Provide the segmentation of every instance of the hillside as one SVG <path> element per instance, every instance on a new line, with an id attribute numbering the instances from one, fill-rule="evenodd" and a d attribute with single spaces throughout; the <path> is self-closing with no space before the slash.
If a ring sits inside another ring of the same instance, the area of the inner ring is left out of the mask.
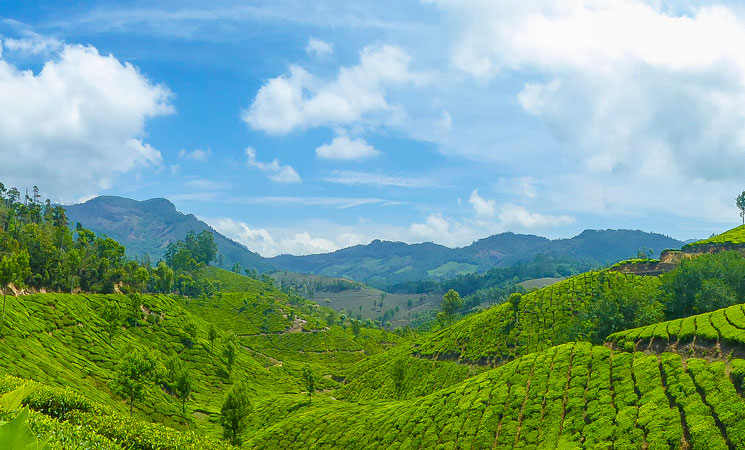
<path id="1" fill-rule="evenodd" d="M 120 197 L 100 196 L 81 204 L 65 206 L 68 217 L 72 225 L 78 222 L 97 234 L 104 234 L 116 240 L 125 246 L 129 257 L 141 257 L 148 255 L 154 263 L 162 257 L 168 244 L 181 240 L 191 231 L 198 233 L 204 230 L 212 232 L 220 254 L 223 258 L 223 267 L 230 267 L 237 261 L 245 268 L 254 268 L 262 272 L 272 270 L 273 266 L 259 255 L 219 233 L 193 215 L 180 213 L 171 202 L 162 198 L 156 198 L 144 201 L 138 201 Z"/>
<path id="2" fill-rule="evenodd" d="M 607 265 L 635 255 L 639 249 L 658 251 L 668 248 L 681 248 L 683 242 L 658 234 L 627 230 L 587 230 L 572 238 L 551 240 L 537 236 L 504 233 L 479 240 L 468 246 L 454 249 L 431 243 L 409 244 L 376 240 L 367 245 L 359 245 L 325 254 L 301 256 L 282 255 L 269 259 L 272 263 L 287 270 L 357 280 L 382 288 L 406 281 L 429 279 L 445 279 L 473 272 L 482 272 L 494 267 L 503 267 L 532 260 L 536 255 L 547 254 L 556 257 L 567 257 L 600 265 Z"/>
<path id="3" fill-rule="evenodd" d="M 739 247 L 745 245 L 745 225 L 741 225 L 709 238 L 693 242 L 685 245 L 683 248 L 688 251 L 692 251 L 706 247 L 721 246 L 728 246 Z"/>
<path id="4" fill-rule="evenodd" d="M 305 298 L 312 300 L 323 306 L 328 306 L 338 312 L 342 312 L 355 317 L 360 316 L 364 319 L 379 319 L 386 315 L 386 321 L 390 321 L 393 326 L 405 326 L 428 312 L 438 308 L 442 301 L 442 293 L 438 291 L 416 294 L 405 294 L 389 293 L 358 282 L 339 278 L 332 278 L 319 275 L 304 274 L 282 271 L 278 271 L 269 275 L 282 286 L 292 287 Z"/>
<path id="5" fill-rule="evenodd" d="M 467 379 L 453 386 L 410 400 L 355 404 L 326 399 L 298 408 L 297 403 L 288 402 L 259 411 L 250 440 L 245 447 L 274 449 L 323 447 L 372 449 L 381 448 L 494 448 L 499 449 L 530 448 L 729 449 L 744 449 L 745 403 L 738 393 L 742 372 L 727 376 L 727 362 L 682 358 L 675 353 L 652 354 L 619 352 L 586 343 L 570 343 L 524 356 L 507 364 Z M 745 361 L 737 359 L 728 364 L 740 368 Z"/>

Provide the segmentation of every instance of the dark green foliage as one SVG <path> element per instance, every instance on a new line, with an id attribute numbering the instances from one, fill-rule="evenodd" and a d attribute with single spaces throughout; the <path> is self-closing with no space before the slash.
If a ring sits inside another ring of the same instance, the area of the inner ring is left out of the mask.
<path id="1" fill-rule="evenodd" d="M 245 427 L 245 423 L 251 407 L 248 390 L 246 386 L 242 384 L 236 384 L 228 393 L 221 408 L 220 417 L 220 423 L 223 428 L 225 437 L 230 439 L 231 443 L 235 445 L 240 444 L 240 435 Z"/>
<path id="2" fill-rule="evenodd" d="M 668 318 L 677 318 L 689 315 L 691 311 L 698 312 L 705 312 L 736 303 L 737 299 L 745 298 L 745 258 L 737 251 L 724 251 L 715 254 L 705 255 L 692 259 L 683 260 L 677 269 L 662 276 L 662 288 L 666 296 L 666 309 Z"/>
<path id="3" fill-rule="evenodd" d="M 120 306 L 115 300 L 110 302 L 106 303 L 101 314 L 102 319 L 106 322 L 106 330 L 109 336 L 109 344 L 112 344 L 113 337 L 117 330 L 121 328 L 124 316 Z"/>
<path id="4" fill-rule="evenodd" d="M 183 369 L 175 376 L 175 389 L 178 395 L 182 401 L 182 412 L 185 413 L 186 411 L 186 402 L 189 398 L 192 388 L 192 384 L 191 377 L 188 371 Z"/>
<path id="5" fill-rule="evenodd" d="M 449 326 L 452 322 L 456 312 L 463 307 L 463 301 L 459 294 L 451 288 L 448 292 L 443 295 L 442 311 L 446 320 L 446 321 Z"/>
<path id="6" fill-rule="evenodd" d="M 625 277 L 617 280 L 612 289 L 602 289 L 580 315 L 587 337 L 596 344 L 602 343 L 607 336 L 618 331 L 650 324 L 664 320 L 663 304 L 658 300 L 660 283 L 658 278 L 652 277 Z"/>
<path id="7" fill-rule="evenodd" d="M 192 321 L 189 322 L 184 325 L 184 345 L 190 348 L 192 347 L 197 338 L 197 325 Z"/>
<path id="8" fill-rule="evenodd" d="M 391 372 L 391 376 L 394 384 L 397 397 L 400 397 L 403 387 L 404 381 L 408 367 L 406 359 L 402 358 L 395 361 Z"/>
<path id="9" fill-rule="evenodd" d="M 115 377 L 111 384 L 112 390 L 124 399 L 128 400 L 130 407 L 130 415 L 132 414 L 135 400 L 142 400 L 148 387 L 153 381 L 157 364 L 155 358 L 147 352 L 139 351 L 128 348 L 122 356 L 119 363 Z"/>
<path id="10" fill-rule="evenodd" d="M 228 373 L 232 372 L 232 368 L 236 358 L 237 352 L 237 346 L 236 339 L 234 334 L 230 333 L 225 337 L 224 341 L 223 356 L 225 357 L 228 368 Z"/>
<path id="11" fill-rule="evenodd" d="M 211 346 L 210 351 L 212 352 L 214 349 L 214 340 L 217 339 L 218 335 L 217 330 L 214 324 L 211 323 L 209 326 L 208 333 L 207 337 L 208 337 Z"/>
<path id="12" fill-rule="evenodd" d="M 302 369 L 302 378 L 309 397 L 309 402 L 312 401 L 312 396 L 315 391 L 316 387 L 316 377 L 311 367 L 307 365 Z"/>
<path id="13" fill-rule="evenodd" d="M 187 233 L 184 239 L 168 245 L 164 257 L 169 266 L 178 271 L 192 272 L 199 264 L 208 265 L 216 259 L 217 249 L 213 234 L 207 230 L 203 230 L 198 234 L 191 232 Z"/>

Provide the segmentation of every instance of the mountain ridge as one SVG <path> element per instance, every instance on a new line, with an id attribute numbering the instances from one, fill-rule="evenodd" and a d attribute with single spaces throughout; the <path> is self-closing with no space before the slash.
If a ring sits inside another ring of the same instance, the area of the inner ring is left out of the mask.
<path id="1" fill-rule="evenodd" d="M 225 236 L 195 216 L 178 211 L 174 204 L 165 198 L 155 198 L 142 201 L 113 196 L 100 196 L 80 204 L 66 206 L 68 216 L 72 223 L 78 222 L 97 233 L 105 234 L 124 244 L 130 257 L 147 255 L 156 260 L 161 257 L 168 244 L 184 237 L 190 231 L 208 230 L 213 233 L 223 260 L 221 267 L 228 268 L 238 261 L 245 268 L 253 267 L 263 272 L 279 269 L 356 280 L 380 287 L 407 281 L 445 279 L 473 272 L 484 272 L 495 267 L 504 267 L 533 259 L 536 255 L 545 254 L 592 262 L 598 266 L 610 264 L 634 255 L 640 249 L 680 248 L 684 242 L 656 233 L 650 233 L 637 230 L 586 230 L 571 238 L 550 239 L 536 235 L 506 232 L 479 239 L 466 246 L 453 248 L 431 242 L 410 244 L 401 242 L 376 239 L 365 245 L 357 245 L 327 253 L 299 256 L 283 254 L 268 259 Z"/>
<path id="2" fill-rule="evenodd" d="M 219 254 L 223 256 L 223 267 L 229 267 L 238 262 L 243 267 L 253 267 L 260 271 L 268 271 L 276 268 L 260 255 L 249 250 L 245 246 L 226 237 L 194 215 L 180 212 L 172 202 L 164 198 L 154 198 L 142 201 L 116 196 L 100 196 L 79 204 L 64 206 L 71 224 L 80 223 L 85 227 L 99 234 L 105 234 L 125 245 L 129 257 L 143 257 L 147 255 L 156 261 L 161 258 L 168 244 L 184 238 L 189 231 L 197 233 L 206 230 L 213 233 Z"/>

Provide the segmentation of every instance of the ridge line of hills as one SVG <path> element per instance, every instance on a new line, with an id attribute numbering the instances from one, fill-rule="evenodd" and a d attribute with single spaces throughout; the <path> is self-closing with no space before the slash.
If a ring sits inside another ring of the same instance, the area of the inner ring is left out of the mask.
<path id="1" fill-rule="evenodd" d="M 284 270 L 359 281 L 381 289 L 403 282 L 446 279 L 470 273 L 480 273 L 496 267 L 503 267 L 532 260 L 536 255 L 546 254 L 588 262 L 597 266 L 607 265 L 632 256 L 639 250 L 651 249 L 656 252 L 666 248 L 679 248 L 685 243 L 663 235 L 635 230 L 586 230 L 574 237 L 554 240 L 529 234 L 502 233 L 478 240 L 468 246 L 452 248 L 429 242 L 414 244 L 377 240 L 365 245 L 357 245 L 329 253 L 300 256 L 284 255 L 267 258 L 224 236 L 191 214 L 182 214 L 169 200 L 158 198 L 142 201 L 103 195 L 81 204 L 66 206 L 67 214 L 72 223 L 79 222 L 92 231 L 109 236 L 125 245 L 129 257 L 148 256 L 155 261 L 161 257 L 168 243 L 181 239 L 190 231 L 209 230 L 214 234 L 218 249 L 223 258 L 221 268 L 230 268 L 236 261 L 244 268 L 254 268 L 261 272 Z"/>

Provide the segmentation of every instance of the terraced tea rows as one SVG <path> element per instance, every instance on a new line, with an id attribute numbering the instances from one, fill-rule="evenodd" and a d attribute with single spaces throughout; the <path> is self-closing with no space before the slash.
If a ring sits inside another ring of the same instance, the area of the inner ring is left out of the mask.
<path id="1" fill-rule="evenodd" d="M 745 405 L 723 363 L 691 359 L 684 365 L 679 355 L 617 352 L 587 343 L 571 343 L 528 355 L 447 388 L 413 400 L 356 404 L 326 399 L 303 405 L 263 405 L 255 412 L 264 419 L 256 424 L 246 448 L 381 448 L 556 449 L 608 448 L 621 449 L 745 449 L 743 434 Z M 742 366 L 745 361 L 733 360 L 732 364 Z"/>
<path id="2" fill-rule="evenodd" d="M 522 296 L 516 309 L 509 303 L 502 304 L 465 318 L 452 326 L 432 334 L 415 343 L 417 355 L 427 358 L 459 361 L 479 364 L 494 365 L 531 352 L 539 351 L 569 340 L 567 336 L 568 327 L 572 326 L 578 313 L 604 288 L 611 288 L 620 278 L 633 276 L 613 272 L 604 271 L 586 273 Z"/>
<path id="3" fill-rule="evenodd" d="M 182 300 L 166 296 L 144 296 L 138 309 L 139 321 L 116 327 L 110 342 L 107 324 L 101 315 L 105 305 L 118 304 L 123 311 L 129 311 L 129 298 L 121 295 L 90 295 L 44 294 L 8 298 L 6 335 L 3 339 L 0 355 L 0 371 L 57 386 L 71 386 L 91 400 L 110 406 L 116 410 L 124 410 L 124 402 L 112 395 L 107 382 L 113 378 L 117 363 L 125 349 L 147 349 L 155 352 L 162 363 L 176 355 L 192 373 L 193 385 L 189 406 L 200 411 L 200 420 L 182 412 L 178 401 L 158 388 L 149 389 L 145 401 L 135 403 L 135 410 L 139 415 L 174 427 L 195 426 L 217 431 L 217 425 L 205 419 L 219 413 L 222 397 L 235 380 L 248 377 L 255 392 L 300 391 L 300 363 L 276 366 L 246 351 L 238 351 L 232 374 L 222 353 L 223 339 L 230 333 L 260 333 L 262 329 L 283 331 L 294 324 L 288 317 L 295 312 L 275 298 L 277 293 L 262 294 L 223 294 L 221 298 L 203 300 L 193 299 L 188 305 Z M 209 323 L 200 316 L 218 325 L 218 337 L 213 345 L 208 339 Z M 194 324 L 197 336 L 192 343 L 185 330 L 188 324 Z M 299 315 L 309 325 L 315 319 Z"/>
<path id="4" fill-rule="evenodd" d="M 618 348 L 629 350 L 664 349 L 677 350 L 688 344 L 690 351 L 717 354 L 732 352 L 734 356 L 745 357 L 745 314 L 744 305 L 734 305 L 729 307 L 711 312 L 624 331 L 610 335 L 606 340 Z"/>

